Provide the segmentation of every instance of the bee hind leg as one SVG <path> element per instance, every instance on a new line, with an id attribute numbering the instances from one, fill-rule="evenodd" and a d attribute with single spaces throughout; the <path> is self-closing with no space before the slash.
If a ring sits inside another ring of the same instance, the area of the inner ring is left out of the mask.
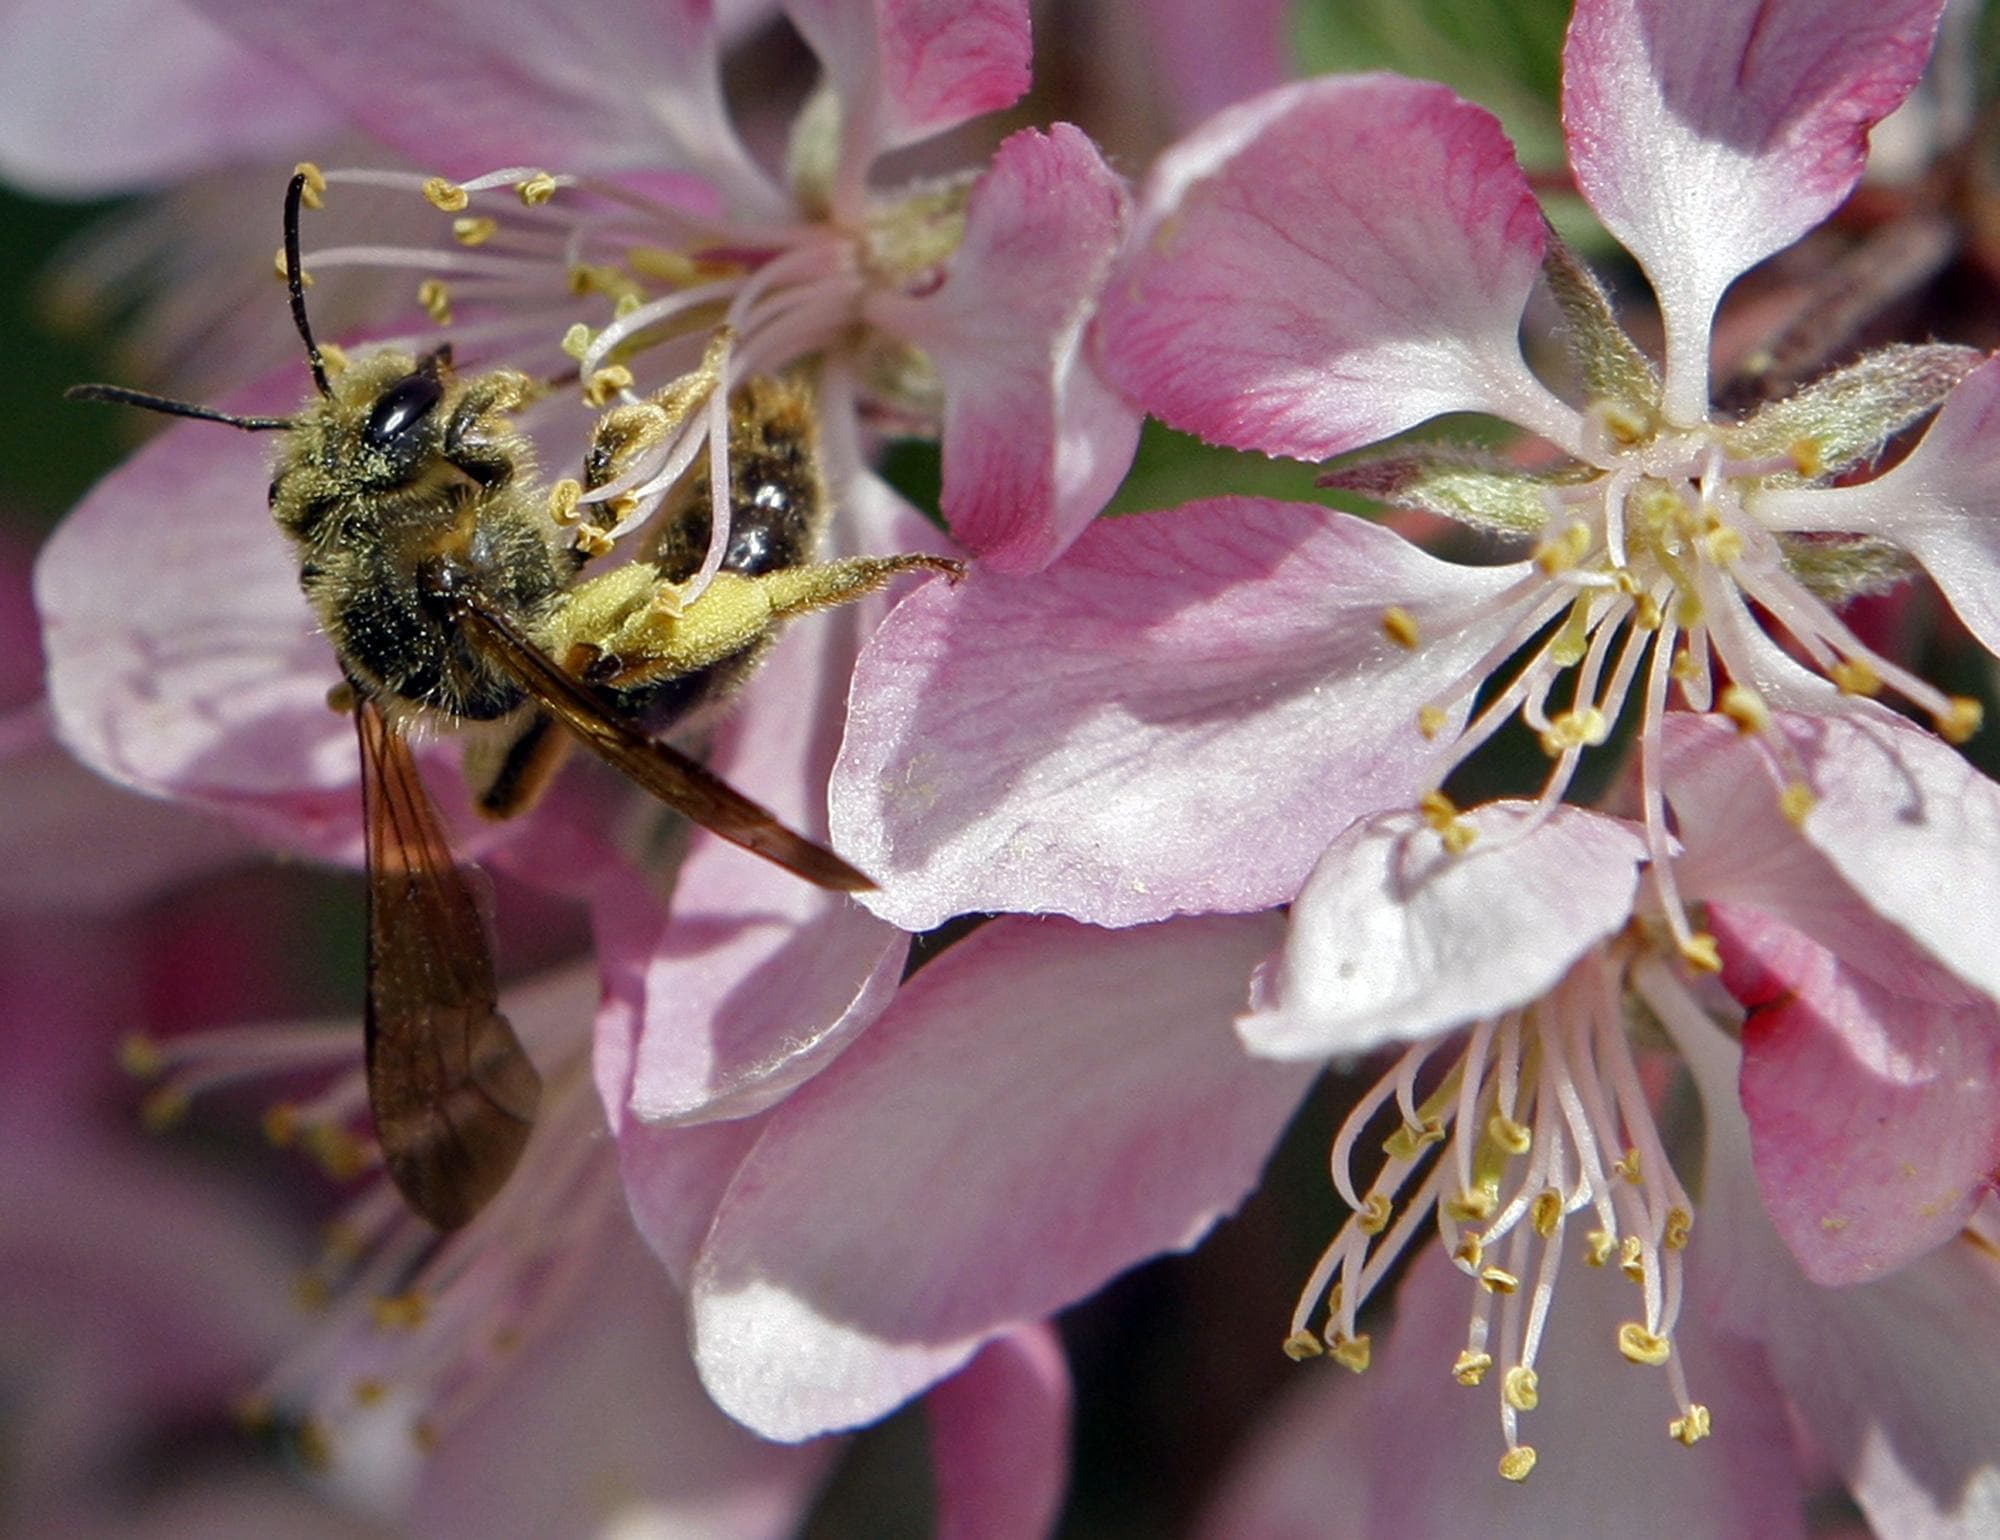
<path id="1" fill-rule="evenodd" d="M 509 724 L 509 732 L 472 737 L 466 744 L 463 767 L 477 813 L 496 821 L 510 819 L 527 811 L 538 801 L 566 757 L 571 738 L 547 714 L 535 710 Z"/>

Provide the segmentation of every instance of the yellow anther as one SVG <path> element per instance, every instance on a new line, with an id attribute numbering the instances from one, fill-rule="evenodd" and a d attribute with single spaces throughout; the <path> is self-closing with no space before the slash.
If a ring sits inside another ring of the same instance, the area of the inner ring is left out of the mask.
<path id="1" fill-rule="evenodd" d="M 487 243 L 499 230 L 499 221 L 491 216 L 464 216 L 452 220 L 452 236 L 458 244 L 470 248 L 477 248 Z"/>
<path id="2" fill-rule="evenodd" d="M 422 192 L 425 199 L 441 212 L 456 214 L 463 211 L 469 205 L 469 195 L 465 188 L 442 177 L 430 177 L 423 183 Z"/>
<path id="3" fill-rule="evenodd" d="M 434 277 L 425 279 L 418 285 L 417 302 L 434 324 L 441 327 L 449 324 L 451 320 L 450 294 L 447 285 L 441 280 Z"/>
<path id="4" fill-rule="evenodd" d="M 1650 416 L 1620 402 L 1603 400 L 1591 403 L 1589 410 L 1613 442 L 1626 447 L 1636 445 L 1649 435 L 1652 425 Z"/>
<path id="5" fill-rule="evenodd" d="M 1434 790 L 1420 797 L 1419 810 L 1425 822 L 1439 837 L 1446 850 L 1453 855 L 1461 854 L 1477 840 L 1477 827 L 1460 817 L 1454 804 L 1443 792 Z"/>
<path id="6" fill-rule="evenodd" d="M 1591 530 L 1579 521 L 1570 524 L 1553 537 L 1543 541 L 1534 554 L 1534 559 L 1539 569 L 1547 576 L 1556 576 L 1574 569 L 1589 552 L 1592 541 Z"/>
<path id="7" fill-rule="evenodd" d="M 565 355 L 580 361 L 585 355 L 591 344 L 593 335 L 589 327 L 583 322 L 574 322 L 566 331 L 561 341 L 560 348 Z"/>
<path id="8" fill-rule="evenodd" d="M 1691 649 L 1685 645 L 1676 652 L 1669 669 L 1671 676 L 1678 682 L 1684 684 L 1690 683 L 1700 673 L 1699 665 Z"/>
<path id="9" fill-rule="evenodd" d="M 1699 1403 L 1691 1403 L 1686 1414 L 1682 1417 L 1673 1419 L 1669 1425 L 1670 1436 L 1685 1446 L 1690 1447 L 1709 1436 L 1712 1431 L 1712 1420 L 1708 1407 Z"/>
<path id="10" fill-rule="evenodd" d="M 1643 1244 L 1636 1236 L 1625 1236 L 1619 1244 L 1620 1259 L 1619 1264 L 1621 1272 L 1632 1282 L 1644 1284 L 1646 1270 Z"/>
<path id="11" fill-rule="evenodd" d="M 1378 1235 L 1386 1229 L 1393 1215 L 1392 1205 L 1384 1194 L 1372 1193 L 1365 1201 L 1362 1208 L 1355 1214 L 1354 1223 L 1366 1235 Z"/>
<path id="12" fill-rule="evenodd" d="M 1486 1131 L 1489 1138 L 1510 1155 L 1519 1156 L 1527 1154 L 1532 1146 L 1532 1132 L 1529 1127 L 1497 1111 L 1488 1120 Z"/>
<path id="13" fill-rule="evenodd" d="M 1482 1286 L 1492 1293 L 1504 1296 L 1510 1296 L 1516 1293 L 1519 1287 L 1519 1278 L 1507 1270 L 1495 1266 L 1482 1269 L 1478 1280 Z"/>
<path id="14" fill-rule="evenodd" d="M 296 1139 L 299 1127 L 297 1105 L 287 1102 L 280 1102 L 268 1107 L 262 1118 L 262 1130 L 267 1141 L 276 1148 L 289 1148 Z"/>
<path id="15" fill-rule="evenodd" d="M 1538 1404 L 1538 1377 L 1535 1371 L 1527 1366 L 1518 1365 L 1506 1371 L 1502 1386 L 1502 1399 L 1516 1411 L 1525 1412 L 1534 1410 Z"/>
<path id="16" fill-rule="evenodd" d="M 299 1275 L 293 1282 L 292 1291 L 294 1303 L 308 1313 L 319 1313 L 325 1310 L 331 1302 L 332 1290 L 326 1278 L 315 1272 L 307 1272 Z"/>
<path id="17" fill-rule="evenodd" d="M 585 384 L 583 393 L 586 403 L 594 408 L 601 408 L 607 405 L 614 396 L 630 388 L 635 380 L 630 369 L 618 363 L 595 370 Z"/>
<path id="18" fill-rule="evenodd" d="M 1483 1261 L 1483 1240 L 1475 1233 L 1468 1233 L 1459 1240 L 1452 1253 L 1452 1259 L 1466 1273 L 1476 1275 Z"/>
<path id="19" fill-rule="evenodd" d="M 1450 855 L 1463 855 L 1477 841 L 1478 833 L 1477 827 L 1465 820 L 1459 820 L 1438 831 L 1441 843 Z"/>
<path id="20" fill-rule="evenodd" d="M 1675 617 L 1677 625 L 1683 630 L 1691 630 L 1701 624 L 1705 614 L 1705 610 L 1698 592 L 1691 588 L 1676 589 Z"/>
<path id="21" fill-rule="evenodd" d="M 1427 741 L 1433 740 L 1445 729 L 1449 722 L 1449 716 L 1445 711 L 1433 706 L 1426 706 L 1419 709 L 1417 720 L 1420 732 Z"/>
<path id="22" fill-rule="evenodd" d="M 1701 542 L 1708 559 L 1716 565 L 1726 567 L 1740 559 L 1744 548 L 1741 534 L 1730 526 L 1718 525 L 1705 533 Z"/>
<path id="23" fill-rule="evenodd" d="M 705 274 L 702 266 L 682 252 L 653 246 L 639 246 L 626 249 L 625 262 L 636 275 L 676 288 L 689 286 Z"/>
<path id="24" fill-rule="evenodd" d="M 514 185 L 523 206 L 536 207 L 546 203 L 553 197 L 558 185 L 556 179 L 545 171 L 537 171 Z"/>
<path id="25" fill-rule="evenodd" d="M 1561 1221 L 1564 1210 L 1561 1194 L 1553 1189 L 1544 1189 L 1531 1203 L 1529 1213 L 1530 1221 L 1537 1234 L 1546 1241 L 1554 1236 Z"/>
<path id="26" fill-rule="evenodd" d="M 1817 798 L 1809 786 L 1802 782 L 1793 781 L 1784 788 L 1779 797 L 1779 805 L 1782 815 L 1795 827 L 1802 828 L 1807 818 L 1816 806 Z"/>
<path id="27" fill-rule="evenodd" d="M 1442 1208 L 1447 1217 L 1460 1223 L 1481 1221 L 1491 1216 L 1497 1206 L 1496 1194 L 1481 1188 L 1467 1188 L 1442 1201 Z"/>
<path id="28" fill-rule="evenodd" d="M 1419 643 L 1419 631 L 1414 617 L 1402 606 L 1391 606 L 1382 613 L 1382 630 L 1390 641 L 1405 649 L 1414 651 Z"/>
<path id="29" fill-rule="evenodd" d="M 1651 592 L 1637 595 L 1633 613 L 1634 624 L 1642 631 L 1654 631 L 1658 629 L 1664 617 L 1658 599 Z"/>
<path id="30" fill-rule="evenodd" d="M 387 1331 L 396 1330 L 413 1330 L 422 1325 L 428 1314 L 428 1304 L 424 1295 L 414 1290 L 400 1294 L 378 1297 L 370 1306 L 371 1317 L 377 1328 Z"/>
<path id="31" fill-rule="evenodd" d="M 1715 974 L 1721 972 L 1722 962 L 1716 937 L 1706 932 L 1695 932 L 1679 943 L 1677 948 L 1682 958 L 1691 968 L 1700 973 Z"/>
<path id="32" fill-rule="evenodd" d="M 1617 1237 L 1601 1229 L 1592 1231 L 1586 1238 L 1584 1255 L 1587 1265 L 1602 1268 L 1617 1248 Z"/>
<path id="33" fill-rule="evenodd" d="M 578 512 L 582 491 L 581 483 L 573 478 L 560 478 L 550 487 L 548 509 L 551 519 L 560 526 L 566 526 L 577 522 L 580 516 Z"/>
<path id="34" fill-rule="evenodd" d="M 1498 1465 L 1499 1474 L 1506 1479 L 1517 1483 L 1525 1481 L 1535 1466 L 1537 1457 L 1533 1446 L 1519 1445 L 1508 1450 L 1502 1457 Z"/>
<path id="35" fill-rule="evenodd" d="M 1571 749 L 1596 746 L 1603 743 L 1609 735 L 1609 724 L 1602 711 L 1593 706 L 1566 711 L 1551 719 L 1549 726 L 1541 735 L 1541 744 L 1545 754 L 1553 758 Z"/>
<path id="36" fill-rule="evenodd" d="M 301 161 L 294 166 L 294 175 L 304 178 L 301 194 L 301 206 L 306 209 L 317 210 L 323 207 L 323 197 L 327 187 L 327 180 L 321 168 L 309 161 Z"/>
<path id="37" fill-rule="evenodd" d="M 388 1387 L 384 1381 L 374 1377 L 364 1377 L 354 1382 L 352 1388 L 353 1398 L 358 1406 L 369 1407 L 379 1404 L 386 1396 Z"/>
<path id="38" fill-rule="evenodd" d="M 1824 471 L 1824 444 L 1820 439 L 1808 436 L 1800 439 L 1790 446 L 1789 455 L 1794 469 L 1800 476 L 1810 479 L 1819 477 Z"/>
<path id="39" fill-rule="evenodd" d="M 1302 1362 L 1321 1356 L 1325 1350 L 1318 1336 L 1309 1331 L 1301 1330 L 1291 1333 L 1282 1344 L 1284 1353 L 1295 1362 Z"/>
<path id="40" fill-rule="evenodd" d="M 603 530 L 592 524 L 581 524 L 576 528 L 573 538 L 573 547 L 587 559 L 595 559 L 609 553 L 615 546 L 613 539 Z"/>
<path id="41" fill-rule="evenodd" d="M 1762 697 L 1743 685 L 1732 683 L 1722 691 L 1718 701 L 1719 710 L 1735 724 L 1740 734 L 1762 733 L 1769 729 L 1771 719 L 1769 709 Z"/>
<path id="42" fill-rule="evenodd" d="M 154 1133 L 162 1132 L 180 1122 L 187 1114 L 189 1103 L 186 1093 L 172 1086 L 165 1086 L 143 1098 L 140 1105 L 140 1117 L 145 1127 Z"/>
<path id="43" fill-rule="evenodd" d="M 323 1421 L 315 1418 L 299 1423 L 293 1434 L 293 1448 L 295 1457 L 304 1469 L 313 1475 L 323 1475 L 330 1471 L 334 1462 L 334 1446 L 330 1430 Z"/>
<path id="44" fill-rule="evenodd" d="M 1425 1146 L 1443 1142 L 1446 1136 L 1442 1121 L 1432 1116 L 1419 1125 L 1403 1124 L 1383 1142 L 1383 1150 L 1390 1158 L 1403 1161 L 1413 1161 Z"/>
<path id="45" fill-rule="evenodd" d="M 1690 1241 L 1693 1214 L 1684 1207 L 1675 1204 L 1668 1211 L 1663 1229 L 1663 1249 L 1674 1251 L 1684 1250 Z"/>
<path id="46" fill-rule="evenodd" d="M 435 1424 L 427 1419 L 419 1418 L 412 1422 L 408 1433 L 412 1442 L 420 1455 L 428 1456 L 434 1453 L 439 1445 L 441 1436 Z"/>
<path id="47" fill-rule="evenodd" d="M 567 283 L 571 293 L 580 297 L 594 292 L 614 296 L 632 292 L 635 287 L 631 279 L 617 268 L 601 264 L 577 263 L 568 268 Z"/>
<path id="48" fill-rule="evenodd" d="M 245 1433 L 260 1434 L 268 1431 L 274 1422 L 274 1409 L 268 1396 L 255 1392 L 247 1392 L 234 1397 L 230 1402 L 229 1415 Z"/>
<path id="49" fill-rule="evenodd" d="M 322 1231 L 321 1244 L 324 1257 L 335 1264 L 351 1263 L 359 1258 L 366 1248 L 368 1240 L 366 1232 L 353 1224 L 342 1220 L 336 1220 L 327 1224 Z"/>
<path id="50" fill-rule="evenodd" d="M 1880 678 L 1867 660 L 1856 658 L 1838 660 L 1828 671 L 1828 676 L 1844 694 L 1872 697 L 1879 693 L 1881 686 Z"/>
<path id="51" fill-rule="evenodd" d="M 644 301 L 640 292 L 636 288 L 618 295 L 614 301 L 613 308 L 614 316 L 621 319 L 630 315 L 639 309 Z"/>
<path id="52" fill-rule="evenodd" d="M 1619 1327 L 1617 1337 L 1619 1351 L 1628 1361 L 1647 1366 L 1657 1366 L 1665 1364 L 1671 1356 L 1671 1345 L 1669 1340 L 1649 1330 L 1640 1322 L 1626 1322 Z"/>
<path id="53" fill-rule="evenodd" d="M 1467 1349 L 1461 1351 L 1452 1368 L 1452 1377 L 1461 1385 L 1471 1389 L 1478 1386 L 1493 1363 L 1492 1355 L 1483 1351 L 1477 1352 Z"/>
<path id="54" fill-rule="evenodd" d="M 1934 719 L 1939 733 L 1948 742 L 1955 745 L 1965 743 L 1978 732 L 1983 722 L 1983 707 L 1978 700 L 1957 695 L 1951 698 L 1948 710 Z"/>
<path id="55" fill-rule="evenodd" d="M 134 1032 L 123 1036 L 119 1046 L 119 1062 L 125 1072 L 137 1079 L 155 1079 L 163 1072 L 164 1064 L 158 1043 L 146 1034 Z"/>
<path id="56" fill-rule="evenodd" d="M 1641 1159 L 1639 1151 L 1634 1147 L 1628 1147 L 1620 1158 L 1613 1163 L 1613 1172 L 1637 1187 L 1642 1181 Z"/>
<path id="57" fill-rule="evenodd" d="M 1337 1334 L 1330 1336 L 1328 1346 L 1332 1359 L 1354 1373 L 1362 1373 L 1369 1367 L 1371 1355 L 1371 1341 L 1368 1334 L 1362 1333 L 1350 1338 Z"/>

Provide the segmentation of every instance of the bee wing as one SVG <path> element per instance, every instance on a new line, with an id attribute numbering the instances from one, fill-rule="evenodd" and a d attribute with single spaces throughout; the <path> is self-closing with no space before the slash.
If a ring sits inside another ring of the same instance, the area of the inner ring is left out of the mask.
<path id="1" fill-rule="evenodd" d="M 405 739 L 386 722 L 374 702 L 364 700 L 355 708 L 361 760 L 368 885 L 366 1059 L 369 1099 L 386 1168 L 413 1209 L 443 1230 L 467 1223 L 506 1181 L 528 1139 L 539 1101 L 541 1080 L 497 1004 L 497 986 L 483 917 L 465 873 L 455 865 Z"/>
<path id="2" fill-rule="evenodd" d="M 785 826 L 773 813 L 738 792 L 693 759 L 649 737 L 612 713 L 588 687 L 562 668 L 491 603 L 471 595 L 460 599 L 459 620 L 474 642 L 518 680 L 549 714 L 595 752 L 659 799 L 712 832 L 820 886 L 841 891 L 867 891 L 875 884 L 836 854 Z"/>

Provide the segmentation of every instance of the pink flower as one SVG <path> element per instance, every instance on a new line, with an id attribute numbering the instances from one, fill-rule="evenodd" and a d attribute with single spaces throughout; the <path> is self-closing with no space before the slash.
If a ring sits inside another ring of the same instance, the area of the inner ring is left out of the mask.
<path id="1" fill-rule="evenodd" d="M 1168 423 L 1236 447 L 1312 460 L 1354 451 L 1446 412 L 1485 412 L 1541 436 L 1560 457 L 1533 471 L 1471 447 L 1419 443 L 1375 451 L 1334 471 L 1336 483 L 1529 543 L 1527 560 L 1478 568 L 1431 559 L 1375 525 L 1316 508 L 1227 499 L 1097 527 L 1034 585 L 978 576 L 948 605 L 919 594 L 874 641 L 857 671 L 856 708 L 831 795 L 836 836 L 885 883 L 876 911 L 909 925 L 968 910 L 1056 911 L 1108 924 L 1282 902 L 1296 892 L 1326 843 L 1357 816 L 1419 804 L 1504 723 L 1519 717 L 1550 758 L 1546 806 L 1628 707 L 1637 719 L 1644 827 L 1656 871 L 1667 871 L 1661 728 L 1671 695 L 1762 731 L 1774 709 L 1884 718 L 1865 695 L 1891 688 L 1962 740 L 1978 713 L 1866 646 L 1835 613 L 1839 600 L 1893 579 L 1905 554 L 1926 565 L 1988 646 L 2000 553 L 1983 534 L 1996 478 L 1986 422 L 2000 366 L 1942 344 L 1881 351 L 1738 424 L 1710 415 L 1706 367 L 1712 312 L 1730 280 L 1822 219 L 1859 176 L 1866 126 L 1901 100 L 1922 65 L 1938 5 L 1804 1 L 1700 11 L 1584 0 L 1568 35 L 1565 96 L 1578 188 L 1646 266 L 1668 322 L 1665 377 L 1619 329 L 1595 280 L 1556 245 L 1494 119 L 1440 87 L 1384 76 L 1321 79 L 1281 88 L 1221 113 L 1160 161 L 1097 326 L 1107 371 Z M 1518 333 L 1539 279 L 1556 299 L 1580 405 L 1559 396 L 1524 361 Z M 1943 402 L 1930 432 L 1902 467 L 1858 487 L 1827 486 Z M 1709 945 L 1676 918 L 1681 945 L 1712 963 Z M 1984 988 L 1988 971 L 1961 951 L 1951 964 Z M 1757 618 L 1761 610 L 1808 661 L 1803 668 Z M 1789 795 L 1800 813 L 1820 788 L 1801 782 Z"/>

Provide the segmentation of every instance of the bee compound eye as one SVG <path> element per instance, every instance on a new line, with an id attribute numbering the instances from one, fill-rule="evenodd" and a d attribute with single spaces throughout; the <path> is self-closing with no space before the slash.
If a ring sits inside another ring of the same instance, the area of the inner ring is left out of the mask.
<path id="1" fill-rule="evenodd" d="M 420 371 L 405 375 L 388 386 L 373 404 L 364 431 L 364 440 L 372 448 L 389 448 L 413 426 L 429 415 L 443 397 L 443 384 L 435 373 Z"/>

